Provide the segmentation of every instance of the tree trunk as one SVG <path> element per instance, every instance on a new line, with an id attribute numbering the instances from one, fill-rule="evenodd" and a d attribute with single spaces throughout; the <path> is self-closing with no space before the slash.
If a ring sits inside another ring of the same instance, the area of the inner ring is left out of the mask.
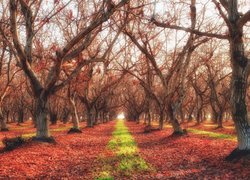
<path id="1" fill-rule="evenodd" d="M 18 111 L 18 125 L 19 125 L 24 122 L 24 112 L 22 108 L 21 107 Z"/>
<path id="2" fill-rule="evenodd" d="M 148 125 L 149 126 L 151 126 L 151 117 L 150 112 L 147 112 L 146 117 Z"/>
<path id="3" fill-rule="evenodd" d="M 140 114 L 137 113 L 135 116 L 136 123 L 139 124 L 140 122 Z"/>
<path id="4" fill-rule="evenodd" d="M 164 125 L 164 115 L 163 110 L 160 110 L 159 119 L 159 129 L 162 130 Z"/>
<path id="5" fill-rule="evenodd" d="M 220 123 L 218 122 L 219 116 L 218 112 L 216 112 L 213 108 L 212 113 L 212 122 L 215 123 Z"/>
<path id="6" fill-rule="evenodd" d="M 91 127 L 95 126 L 96 124 L 96 115 L 93 109 L 91 112 L 91 123 L 92 123 Z"/>
<path id="7" fill-rule="evenodd" d="M 48 126 L 47 115 L 48 111 L 47 106 L 47 97 L 44 97 L 40 96 L 40 97 L 36 99 L 35 117 L 36 121 L 36 138 L 39 139 L 46 139 L 50 137 Z"/>
<path id="8" fill-rule="evenodd" d="M 231 99 L 232 109 L 232 114 L 236 129 L 238 142 L 238 150 L 250 150 L 250 127 L 248 123 L 248 116 L 246 102 L 247 78 L 248 80 L 248 60 L 244 54 L 243 31 L 243 27 L 239 27 L 238 21 L 240 17 L 237 7 L 237 1 L 229 1 L 229 18 L 231 26 L 229 43 L 230 42 L 231 63 L 232 65 L 232 77 L 231 81 L 232 93 Z"/>
<path id="9" fill-rule="evenodd" d="M 201 121 L 202 115 L 202 109 L 197 109 L 197 113 L 196 117 L 197 125 L 199 125 Z"/>
<path id="10" fill-rule="evenodd" d="M 72 120 L 73 124 L 73 128 L 75 129 L 79 129 L 79 118 L 77 110 L 75 106 L 74 107 L 74 116 Z"/>
<path id="11" fill-rule="evenodd" d="M 8 109 L 6 112 L 6 122 L 9 123 L 10 121 L 9 116 L 10 118 L 10 111 Z"/>
<path id="12" fill-rule="evenodd" d="M 92 122 L 93 120 L 93 125 L 97 125 L 98 121 L 98 113 L 94 108 L 93 111 L 93 115 L 92 120 L 93 118 Z"/>
<path id="13" fill-rule="evenodd" d="M 91 121 L 92 116 L 91 118 L 91 112 L 87 111 L 87 127 L 91 127 L 91 123 L 92 119 Z"/>
<path id="14" fill-rule="evenodd" d="M 210 104 L 212 111 L 212 122 L 214 123 L 218 123 L 218 115 L 219 115 L 216 109 L 217 109 L 216 106 L 214 98 L 210 98 Z"/>
<path id="15" fill-rule="evenodd" d="M 246 90 L 247 86 L 246 87 L 247 81 L 245 76 L 243 72 L 239 73 L 238 71 L 237 76 L 233 75 L 232 80 L 232 88 L 233 86 L 232 93 L 232 112 L 233 118 L 235 125 L 237 134 L 238 144 L 238 149 L 243 150 L 250 150 L 250 128 L 248 123 L 247 110 L 245 99 Z"/>
<path id="16" fill-rule="evenodd" d="M 91 109 L 87 109 L 87 127 L 93 127 L 94 123 L 93 125 L 93 113 Z"/>
<path id="17" fill-rule="evenodd" d="M 184 132 L 179 123 L 176 117 L 175 116 L 174 110 L 171 104 L 169 104 L 168 107 L 168 112 L 170 120 L 170 122 L 172 126 L 174 132 L 172 133 L 175 134 L 180 134 L 180 135 L 184 134 Z"/>
<path id="18" fill-rule="evenodd" d="M 222 125 L 223 119 L 223 111 L 220 110 L 217 117 L 218 128 L 223 128 L 223 123 Z"/>
<path id="19" fill-rule="evenodd" d="M 75 129 L 79 130 L 79 118 L 76 105 L 74 98 L 71 98 L 70 96 L 70 102 L 72 106 L 74 113 L 73 114 L 72 121 L 73 125 L 73 129 Z"/>
<path id="20" fill-rule="evenodd" d="M 182 123 L 185 122 L 185 118 L 184 115 L 183 110 L 180 106 L 179 114 L 180 114 L 181 121 Z"/>
<path id="21" fill-rule="evenodd" d="M 108 122 L 110 121 L 109 116 L 109 112 L 105 113 L 105 117 L 107 123 Z"/>
<path id="22" fill-rule="evenodd" d="M 57 122 L 57 113 L 53 112 L 50 112 L 50 121 L 52 125 L 55 125 Z"/>
<path id="23" fill-rule="evenodd" d="M 192 106 L 190 111 L 187 113 L 189 113 L 188 116 L 188 122 L 191 122 L 193 119 L 192 114 L 193 116 L 193 112 L 195 108 L 195 106 Z"/>
<path id="24" fill-rule="evenodd" d="M 102 115 L 103 116 L 102 119 L 103 119 L 103 123 L 106 123 L 107 121 L 106 117 L 106 113 L 104 111 Z"/>
<path id="25" fill-rule="evenodd" d="M 0 124 L 1 122 L 1 131 L 8 131 L 8 130 L 6 122 L 3 117 L 0 117 L 0 122 L 1 120 Z"/>
<path id="26" fill-rule="evenodd" d="M 0 119 L 1 131 L 8 131 L 7 125 L 4 117 L 2 111 L 0 107 Z"/>
<path id="27" fill-rule="evenodd" d="M 62 120 L 65 125 L 67 123 L 70 112 L 69 110 L 65 108 L 63 111 Z"/>

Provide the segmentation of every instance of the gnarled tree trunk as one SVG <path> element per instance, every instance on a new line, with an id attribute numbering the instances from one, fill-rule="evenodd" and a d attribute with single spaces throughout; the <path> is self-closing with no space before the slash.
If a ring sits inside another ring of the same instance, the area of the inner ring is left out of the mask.
<path id="1" fill-rule="evenodd" d="M 170 120 L 170 122 L 173 128 L 173 132 L 174 130 L 173 134 L 177 134 L 181 135 L 185 133 L 184 132 L 180 125 L 178 120 L 176 119 L 175 114 L 175 113 L 171 104 L 169 104 L 168 107 L 168 112 Z"/>
<path id="2" fill-rule="evenodd" d="M 230 24 L 229 31 L 229 36 L 232 69 L 231 90 L 232 88 L 231 100 L 232 110 L 232 114 L 237 134 L 238 144 L 238 148 L 234 151 L 228 156 L 228 161 L 242 156 L 241 152 L 248 152 L 245 154 L 250 154 L 250 127 L 248 121 L 248 115 L 247 110 L 246 101 L 247 81 L 249 73 L 249 61 L 244 53 L 243 32 L 243 25 L 249 20 L 250 14 L 246 12 L 244 19 L 240 18 L 237 5 L 238 5 L 238 0 L 232 0 L 228 2 L 228 19 Z"/>
<path id="3" fill-rule="evenodd" d="M 94 125 L 94 117 L 93 110 L 92 109 L 88 109 L 87 107 L 87 127 L 93 127 Z"/>
<path id="4" fill-rule="evenodd" d="M 48 121 L 47 116 L 48 112 L 47 105 L 47 97 L 41 95 L 34 101 L 36 102 L 35 107 L 35 111 L 36 129 L 36 138 L 39 139 L 46 139 L 50 137 L 50 135 L 48 127 Z"/>
<path id="5" fill-rule="evenodd" d="M 238 141 L 238 148 L 241 150 L 250 150 L 250 127 L 248 123 L 247 109 L 245 97 L 246 97 L 247 83 L 247 76 L 246 65 L 242 64 L 245 60 L 244 61 L 244 56 L 241 55 L 240 49 L 242 48 L 240 44 L 236 45 L 238 43 L 233 41 L 231 44 L 231 48 L 233 55 L 234 58 L 233 63 L 233 72 L 231 86 L 232 84 L 232 114 L 236 129 Z M 244 63 L 247 64 L 247 62 Z"/>
<path id="6" fill-rule="evenodd" d="M 72 106 L 74 112 L 73 114 L 72 121 L 74 130 L 75 129 L 79 130 L 79 118 L 76 105 L 74 97 L 71 98 L 70 96 L 70 102 Z"/>

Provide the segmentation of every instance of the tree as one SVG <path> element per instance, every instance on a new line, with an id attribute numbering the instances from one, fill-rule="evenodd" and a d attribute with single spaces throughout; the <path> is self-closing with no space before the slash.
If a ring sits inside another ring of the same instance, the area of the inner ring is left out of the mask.
<path id="1" fill-rule="evenodd" d="M 34 64 L 35 58 L 33 53 L 34 49 L 33 43 L 38 31 L 42 28 L 40 25 L 38 29 L 35 29 L 35 24 L 38 12 L 42 1 L 36 1 L 36 3 L 29 2 L 29 3 L 23 0 L 10 0 L 10 21 L 11 33 L 15 51 L 18 57 L 18 62 L 26 75 L 29 79 L 36 105 L 35 110 L 35 117 L 37 126 L 36 138 L 40 140 L 46 139 L 50 137 L 47 121 L 47 103 L 50 96 L 65 86 L 81 71 L 82 67 L 90 63 L 101 61 L 104 61 L 104 56 L 97 57 L 98 52 L 87 57 L 80 54 L 89 47 L 91 43 L 95 38 L 97 33 L 101 30 L 100 27 L 114 12 L 128 2 L 128 0 L 123 0 L 116 4 L 113 4 L 112 1 L 104 1 L 97 12 L 93 15 L 91 22 L 76 35 L 65 44 L 64 47 L 60 48 L 55 45 L 53 47 L 55 54 L 55 56 L 50 57 L 50 65 L 45 82 L 42 82 L 34 69 Z M 72 61 L 74 59 L 78 62 L 67 78 L 59 82 L 63 64 L 68 61 Z M 25 23 L 25 28 L 26 32 L 25 36 L 26 40 L 25 42 L 21 42 L 18 31 L 17 16 L 21 16 Z M 45 21 L 42 25 L 47 24 L 52 17 L 46 17 Z M 54 13 L 54 14 L 58 14 L 67 4 Z M 37 58 L 37 60 L 41 62 L 41 58 Z M 23 44 L 25 44 L 23 49 Z"/>
<path id="2" fill-rule="evenodd" d="M 161 69 L 159 65 L 160 63 L 156 61 L 157 52 L 159 49 L 159 44 L 158 47 L 155 39 L 159 33 L 149 34 L 151 33 L 142 32 L 139 26 L 136 30 L 138 35 L 136 37 L 134 30 L 128 27 L 124 32 L 131 40 L 137 47 L 146 57 L 146 59 L 150 62 L 161 82 L 164 89 L 167 113 L 168 113 L 172 127 L 173 125 L 174 134 L 185 134 L 176 116 L 177 112 L 180 111 L 183 101 L 185 97 L 185 80 L 187 73 L 187 69 L 189 65 L 192 54 L 196 48 L 197 48 L 202 44 L 208 41 L 208 38 L 201 39 L 193 33 L 191 32 L 185 44 L 178 54 L 173 57 L 173 62 L 167 73 L 164 73 Z M 195 29 L 196 25 L 196 12 L 195 1 L 191 0 L 190 11 L 191 30 Z M 152 43 L 150 43 L 150 40 L 155 41 Z M 160 122 L 163 124 L 163 118 Z M 152 44 L 156 46 L 152 48 Z M 150 30 L 156 30 L 151 28 Z M 151 35 L 151 37 L 148 36 Z"/>
<path id="3" fill-rule="evenodd" d="M 247 81 L 249 74 L 249 60 L 246 55 L 244 47 L 244 31 L 243 29 L 247 22 L 250 21 L 250 9 L 245 13 L 240 13 L 238 9 L 239 4 L 238 0 L 228 0 L 230 1 L 222 0 L 212 0 L 216 7 L 220 15 L 224 21 L 228 29 L 228 33 L 223 35 L 214 33 L 207 32 L 203 32 L 199 30 L 195 29 L 187 28 L 167 23 L 162 23 L 152 18 L 152 22 L 156 25 L 160 27 L 182 30 L 187 32 L 194 33 L 201 36 L 205 36 L 228 40 L 230 49 L 230 61 L 232 66 L 232 70 L 231 87 L 232 87 L 231 94 L 231 106 L 232 114 L 235 126 L 237 132 L 238 146 L 236 151 L 233 151 L 232 156 L 229 156 L 229 160 L 234 157 L 235 153 L 243 151 L 250 151 L 250 127 L 248 123 L 246 101 L 246 97 Z"/>

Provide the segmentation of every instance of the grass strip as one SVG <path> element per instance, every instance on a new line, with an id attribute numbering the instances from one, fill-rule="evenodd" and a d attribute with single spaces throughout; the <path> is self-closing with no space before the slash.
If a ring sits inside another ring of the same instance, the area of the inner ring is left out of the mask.
<path id="1" fill-rule="evenodd" d="M 235 135 L 231 135 L 227 134 L 219 133 L 209 131 L 201 130 L 194 128 L 188 128 L 187 131 L 194 134 L 201 135 L 202 135 L 216 139 L 223 139 L 233 141 L 237 141 L 237 137 Z M 164 127 L 168 129 L 168 128 L 172 128 L 172 126 L 168 124 L 164 124 Z M 228 129 L 231 127 L 227 127 Z"/>
<path id="2" fill-rule="evenodd" d="M 116 128 L 114 132 L 112 134 L 112 138 L 107 145 L 109 150 L 111 150 L 114 154 L 114 156 L 106 158 L 104 161 L 106 161 L 97 179 L 100 180 L 109 180 L 114 179 L 113 175 L 118 174 L 122 176 L 128 176 L 128 177 L 137 172 L 141 172 L 150 171 L 154 169 L 147 163 L 145 161 L 142 157 L 140 157 L 136 142 L 125 125 L 123 120 L 118 120 L 116 124 Z M 112 166 L 112 163 L 115 164 L 115 167 Z"/>
<path id="3" fill-rule="evenodd" d="M 203 124 L 203 126 L 208 127 L 212 127 L 216 128 L 219 126 L 216 124 Z M 223 128 L 228 129 L 233 129 L 236 127 L 232 126 L 225 126 L 224 124 Z"/>
<path id="4" fill-rule="evenodd" d="M 212 138 L 219 139 L 231 140 L 232 141 L 237 141 L 237 140 L 236 136 L 232 135 L 225 134 L 221 133 L 210 132 L 208 131 L 200 130 L 192 128 L 190 128 L 189 127 L 188 132 L 194 133 L 192 134 L 204 135 Z"/>
<path id="5" fill-rule="evenodd" d="M 50 129 L 50 133 L 53 135 L 55 132 L 59 132 L 66 131 L 70 128 L 68 127 L 57 127 L 59 128 L 54 128 Z M 37 135 L 36 134 L 35 132 L 32 132 L 28 133 L 20 133 L 20 136 L 24 138 L 24 139 L 28 139 L 33 137 Z M 0 148 L 5 146 L 3 144 L 2 141 L 2 140 L 0 140 Z M 14 129 L 13 127 L 10 131 Z"/>

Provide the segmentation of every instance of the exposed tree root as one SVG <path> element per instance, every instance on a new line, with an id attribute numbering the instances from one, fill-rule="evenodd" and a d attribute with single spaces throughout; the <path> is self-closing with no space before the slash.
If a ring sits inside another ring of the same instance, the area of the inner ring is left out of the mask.
<path id="1" fill-rule="evenodd" d="M 9 129 L 7 128 L 1 128 L 1 131 L 4 132 L 9 131 Z"/>
<path id="2" fill-rule="evenodd" d="M 55 139 L 51 136 L 52 137 L 38 137 L 40 138 L 36 137 L 34 137 L 33 136 L 32 141 L 40 142 L 44 142 L 49 143 L 56 144 L 56 143 Z"/>
<path id="3" fill-rule="evenodd" d="M 68 132 L 68 134 L 78 133 L 82 133 L 82 131 L 80 129 L 76 128 L 71 128 Z"/>
<path id="4" fill-rule="evenodd" d="M 10 151 L 15 149 L 21 146 L 27 142 L 29 142 L 20 136 L 17 137 L 11 138 L 7 138 L 7 137 L 2 140 L 3 143 L 5 147 L 4 147 L 3 151 Z"/>
<path id="5" fill-rule="evenodd" d="M 225 159 L 227 161 L 232 162 L 236 162 L 240 160 L 240 159 L 244 157 L 244 159 L 246 158 L 250 159 L 250 150 L 240 150 L 237 148 L 233 150 Z"/>
<path id="6" fill-rule="evenodd" d="M 185 129 L 184 128 L 182 132 L 180 131 L 175 131 L 170 135 L 173 136 L 180 136 L 187 135 L 187 130 Z"/>

